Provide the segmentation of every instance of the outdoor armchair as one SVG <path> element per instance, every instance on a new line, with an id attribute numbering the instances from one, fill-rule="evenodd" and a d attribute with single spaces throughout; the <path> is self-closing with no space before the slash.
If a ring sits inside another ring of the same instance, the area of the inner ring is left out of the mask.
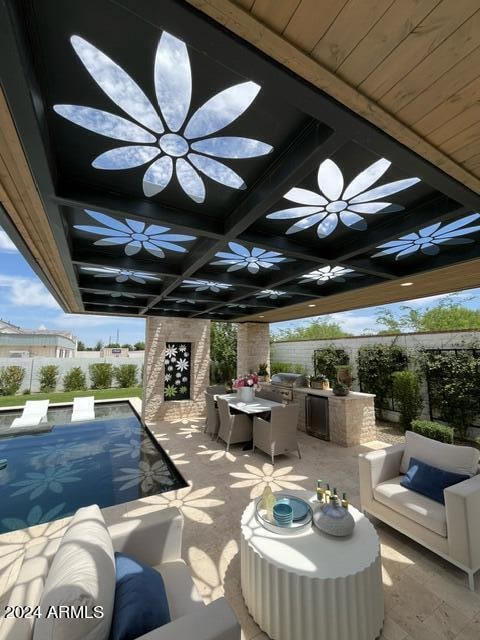
<path id="1" fill-rule="evenodd" d="M 270 421 L 267 421 L 260 417 L 255 417 L 253 425 L 253 449 L 258 448 L 270 455 L 274 465 L 274 456 L 292 451 L 296 451 L 300 459 L 301 456 L 297 440 L 297 428 L 299 412 L 299 406 L 294 404 L 272 407 Z"/>
<path id="2" fill-rule="evenodd" d="M 207 413 L 206 421 L 205 426 L 205 433 L 210 435 L 212 439 L 216 437 L 218 433 L 219 427 L 219 416 L 218 411 L 214 397 L 211 393 L 205 392 L 206 407 Z"/>
<path id="3" fill-rule="evenodd" d="M 218 435 L 226 444 L 226 450 L 228 451 L 231 444 L 250 441 L 252 438 L 252 420 L 246 414 L 231 414 L 229 405 L 227 400 L 218 397 L 217 402 L 220 420 L 220 425 Z"/>
<path id="4" fill-rule="evenodd" d="M 480 475 L 476 474 L 469 478 L 444 490 L 445 505 L 432 500 L 423 495 L 404 488 L 400 485 L 402 477 L 401 464 L 406 445 L 398 444 L 387 448 L 360 454 L 359 458 L 360 490 L 361 507 L 364 512 L 376 517 L 450 562 L 466 572 L 470 589 L 474 591 L 474 574 L 480 567 L 480 545 L 478 541 L 480 533 Z M 438 461 L 446 462 L 444 457 Z"/>

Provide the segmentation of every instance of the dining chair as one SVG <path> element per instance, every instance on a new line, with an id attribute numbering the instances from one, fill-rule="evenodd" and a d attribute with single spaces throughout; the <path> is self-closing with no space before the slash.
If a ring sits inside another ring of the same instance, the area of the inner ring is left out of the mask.
<path id="1" fill-rule="evenodd" d="M 250 441 L 252 438 L 252 421 L 250 417 L 243 413 L 233 414 L 230 411 L 230 407 L 227 400 L 218 397 L 217 402 L 220 420 L 220 425 L 217 438 L 221 438 L 226 444 L 226 451 L 228 451 L 231 444 Z"/>
<path id="2" fill-rule="evenodd" d="M 292 451 L 296 451 L 301 459 L 300 449 L 297 440 L 297 428 L 299 412 L 299 405 L 293 404 L 280 406 L 272 407 L 270 421 L 267 421 L 260 417 L 255 417 L 253 424 L 253 452 L 257 447 L 271 456 L 272 464 L 274 464 L 274 456 Z"/>
<path id="3" fill-rule="evenodd" d="M 212 393 L 205 392 L 206 407 L 207 411 L 207 416 L 204 431 L 204 433 L 209 434 L 212 439 L 216 437 L 218 433 L 219 427 L 219 416 L 214 397 Z"/>

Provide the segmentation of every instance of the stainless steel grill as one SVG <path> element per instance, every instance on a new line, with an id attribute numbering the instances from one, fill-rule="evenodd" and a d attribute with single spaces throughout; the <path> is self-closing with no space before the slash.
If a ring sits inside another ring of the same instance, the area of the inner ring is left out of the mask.
<path id="1" fill-rule="evenodd" d="M 270 383 L 271 389 L 281 394 L 284 401 L 293 401 L 293 388 L 307 387 L 307 381 L 305 376 L 301 374 L 287 373 L 277 373 L 272 376 Z"/>

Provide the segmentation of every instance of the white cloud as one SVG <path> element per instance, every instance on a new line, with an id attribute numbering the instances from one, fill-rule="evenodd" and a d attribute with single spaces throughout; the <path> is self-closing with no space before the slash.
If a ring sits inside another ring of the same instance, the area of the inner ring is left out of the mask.
<path id="1" fill-rule="evenodd" d="M 362 315 L 357 312 L 351 311 L 353 312 L 345 312 L 335 313 L 328 317 L 329 319 L 338 323 L 343 330 L 354 335 L 358 335 L 367 332 L 369 333 L 378 331 L 378 326 L 374 316 L 366 314 Z"/>
<path id="2" fill-rule="evenodd" d="M 58 327 L 66 328 L 75 330 L 79 327 L 92 327 L 108 325 L 121 325 L 136 323 L 134 326 L 138 326 L 138 320 L 134 318 L 128 318 L 113 316 L 90 315 L 78 314 L 62 314 L 52 319 L 52 324 Z"/>
<path id="3" fill-rule="evenodd" d="M 0 252 L 18 253 L 18 250 L 14 244 L 7 235 L 5 231 L 0 227 Z"/>
<path id="4" fill-rule="evenodd" d="M 8 288 L 10 293 L 9 304 L 16 306 L 28 306 L 59 309 L 59 305 L 43 284 L 30 279 L 16 276 L 4 275 L 0 275 L 0 287 L 4 287 Z"/>

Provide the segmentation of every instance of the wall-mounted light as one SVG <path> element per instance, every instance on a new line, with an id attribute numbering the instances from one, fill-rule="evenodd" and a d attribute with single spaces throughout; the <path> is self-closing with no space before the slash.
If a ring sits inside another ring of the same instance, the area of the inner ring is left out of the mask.
<path id="1" fill-rule="evenodd" d="M 313 304 L 309 304 L 308 307 L 314 307 L 317 305 Z"/>
<path id="2" fill-rule="evenodd" d="M 400 286 L 404 287 L 411 286 L 415 283 L 411 282 L 404 282 L 406 283 L 401 283 Z"/>

